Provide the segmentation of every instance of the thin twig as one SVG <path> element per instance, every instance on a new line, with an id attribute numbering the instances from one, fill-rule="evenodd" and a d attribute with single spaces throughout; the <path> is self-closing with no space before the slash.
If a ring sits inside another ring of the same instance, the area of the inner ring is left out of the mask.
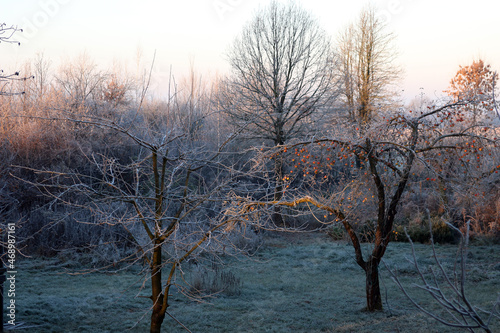
<path id="1" fill-rule="evenodd" d="M 171 314 L 167 311 L 166 310 L 166 314 L 167 314 L 173 319 L 187 331 L 191 333 L 192 333 L 189 329 L 178 320 Z"/>

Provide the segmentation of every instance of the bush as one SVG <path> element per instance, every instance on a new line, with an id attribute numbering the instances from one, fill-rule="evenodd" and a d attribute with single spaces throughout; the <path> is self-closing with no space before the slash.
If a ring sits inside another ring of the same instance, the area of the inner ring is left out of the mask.
<path id="1" fill-rule="evenodd" d="M 343 240 L 346 238 L 347 234 L 343 225 L 330 225 L 326 230 L 327 235 L 333 239 L 331 240 Z"/>
<path id="2" fill-rule="evenodd" d="M 197 296 L 204 296 L 222 293 L 228 296 L 240 295 L 241 291 L 241 286 L 242 284 L 240 278 L 236 277 L 231 271 L 224 271 L 217 263 L 212 263 L 211 269 L 201 265 L 197 265 L 191 272 L 191 277 L 189 281 L 190 289 L 190 294 Z"/>
<path id="3" fill-rule="evenodd" d="M 36 209 L 16 219 L 18 242 L 24 253 L 31 255 L 38 255 L 47 257 L 62 256 L 69 259 L 69 253 L 73 254 L 72 260 L 78 261 L 83 253 L 94 253 L 95 258 L 102 257 L 103 261 L 118 261 L 121 255 L 125 255 L 135 248 L 135 244 L 129 239 L 129 235 L 121 225 L 101 224 L 98 216 L 94 216 L 84 209 L 80 210 L 61 205 L 55 205 L 51 208 L 45 207 Z"/>
<path id="4" fill-rule="evenodd" d="M 444 222 L 441 220 L 432 223 L 432 231 L 433 239 L 435 243 L 446 243 L 457 244 L 460 238 L 460 236 L 457 232 L 453 230 Z"/>
<path id="5" fill-rule="evenodd" d="M 395 227 L 392 233 L 391 241 L 409 242 L 405 234 L 405 228 L 406 226 L 406 231 L 411 238 L 414 242 L 427 243 L 430 241 L 430 232 L 428 227 L 418 225 L 414 225 L 408 226 L 399 225 Z"/>
<path id="6" fill-rule="evenodd" d="M 418 225 L 415 224 L 411 225 L 398 225 L 394 227 L 391 237 L 391 241 L 409 242 L 405 234 L 405 228 L 412 241 L 423 243 L 430 243 L 431 233 L 428 225 L 422 224 Z M 460 237 L 458 233 L 450 228 L 446 223 L 439 218 L 432 218 L 432 234 L 435 243 L 447 243 L 456 244 Z"/>

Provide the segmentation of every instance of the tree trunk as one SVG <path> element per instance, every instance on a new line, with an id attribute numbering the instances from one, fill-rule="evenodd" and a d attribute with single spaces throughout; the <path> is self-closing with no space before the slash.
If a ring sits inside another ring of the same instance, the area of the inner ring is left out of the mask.
<path id="1" fill-rule="evenodd" d="M 161 255 L 161 251 L 162 249 L 160 241 L 156 240 L 155 245 L 153 252 L 153 256 L 151 266 L 152 299 L 153 302 L 153 306 L 151 318 L 150 333 L 160 333 L 162 323 L 165 317 L 165 313 L 162 308 L 163 304 L 162 284 L 161 267 L 162 260 Z"/>
<path id="2" fill-rule="evenodd" d="M 280 201 L 283 196 L 283 165 L 282 156 L 279 155 L 275 157 L 274 174 L 275 172 L 276 183 L 274 191 L 274 201 Z M 285 224 L 282 213 L 282 210 L 280 206 L 276 205 L 274 208 L 274 212 L 272 215 L 272 219 L 273 223 L 277 226 L 285 226 Z"/>
<path id="3" fill-rule="evenodd" d="M 154 309 L 153 312 L 151 319 L 150 333 L 161 333 L 161 326 L 164 318 L 164 314 L 162 317 L 160 314 L 154 312 Z"/>
<path id="4" fill-rule="evenodd" d="M 284 227 L 285 225 L 285 224 L 282 213 L 281 207 L 277 206 L 275 208 L 274 206 L 274 211 L 271 216 L 271 218 L 273 222 L 274 225 L 278 227 Z"/>
<path id="5" fill-rule="evenodd" d="M 374 311 L 382 310 L 382 301 L 379 283 L 379 271 L 378 273 L 379 260 L 370 255 L 369 259 L 366 263 L 365 269 L 366 277 L 366 287 L 367 307 L 367 311 L 373 312 Z"/>

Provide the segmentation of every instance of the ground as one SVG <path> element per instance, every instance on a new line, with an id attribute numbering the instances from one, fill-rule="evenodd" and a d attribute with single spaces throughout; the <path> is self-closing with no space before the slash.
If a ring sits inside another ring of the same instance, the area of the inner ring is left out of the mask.
<path id="1" fill-rule="evenodd" d="M 331 241 L 324 233 L 301 235 L 266 235 L 264 245 L 250 258 L 226 257 L 223 270 L 232 272 L 241 282 L 237 295 L 228 296 L 223 293 L 199 303 L 174 293 L 169 312 L 193 332 L 457 332 L 452 329 L 437 323 L 414 308 L 399 291 L 384 267 L 381 272 L 384 311 L 375 313 L 365 312 L 364 272 L 355 264 L 352 246 L 343 241 Z M 148 327 L 150 299 L 145 298 L 148 288 L 140 290 L 143 280 L 137 267 L 114 273 L 101 273 L 68 275 L 75 270 L 75 266 L 55 259 L 31 259 L 20 260 L 16 290 L 16 321 L 30 327 L 17 332 L 146 332 Z M 472 246 L 468 269 L 469 276 L 468 291 L 472 301 L 484 308 L 490 308 L 500 292 L 500 245 Z M 397 267 L 402 280 L 408 286 L 413 282 L 418 282 L 416 273 L 412 265 L 404 260 L 411 255 L 408 243 L 391 243 L 385 256 L 386 263 L 391 267 Z M 452 268 L 451 260 L 456 252 L 456 245 L 437 245 L 437 251 L 448 268 Z M 417 244 L 417 254 L 424 267 L 432 263 L 430 246 Z M 169 316 L 164 323 L 164 332 L 187 332 Z M 424 304 L 430 304 L 429 298 L 421 298 Z M 190 264 L 183 268 L 189 274 Z M 493 326 L 500 329 L 498 319 Z"/>

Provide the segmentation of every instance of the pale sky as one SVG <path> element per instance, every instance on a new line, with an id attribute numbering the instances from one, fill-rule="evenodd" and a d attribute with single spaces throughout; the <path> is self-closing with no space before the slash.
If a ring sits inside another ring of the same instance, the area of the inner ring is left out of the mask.
<path id="1" fill-rule="evenodd" d="M 24 28 L 24 32 L 16 35 L 17 40 L 22 42 L 21 46 L 0 44 L 0 68 L 9 69 L 35 56 L 37 52 L 42 52 L 55 64 L 85 52 L 104 68 L 109 67 L 114 62 L 119 62 L 135 73 L 138 48 L 142 51 L 144 64 L 150 62 L 156 49 L 156 58 L 154 74 L 157 92 L 160 96 L 171 66 L 177 79 L 185 75 L 191 61 L 200 73 L 207 77 L 216 73 L 225 74 L 228 70 L 226 54 L 232 42 L 259 7 L 267 4 L 271 0 L 99 0 L 0 0 L 0 22 Z M 500 28 L 496 22 L 500 14 L 500 4 L 491 0 L 458 1 L 422 0 L 374 0 L 370 1 L 322 0 L 296 0 L 318 19 L 321 25 L 334 39 L 345 26 L 357 17 L 364 4 L 373 3 L 378 9 L 380 17 L 387 21 L 389 30 L 397 34 L 396 45 L 399 55 L 398 61 L 405 72 L 401 87 L 407 100 L 419 94 L 421 86 L 428 97 L 433 98 L 442 94 L 460 65 L 466 65 L 480 57 L 500 72 Z"/>

